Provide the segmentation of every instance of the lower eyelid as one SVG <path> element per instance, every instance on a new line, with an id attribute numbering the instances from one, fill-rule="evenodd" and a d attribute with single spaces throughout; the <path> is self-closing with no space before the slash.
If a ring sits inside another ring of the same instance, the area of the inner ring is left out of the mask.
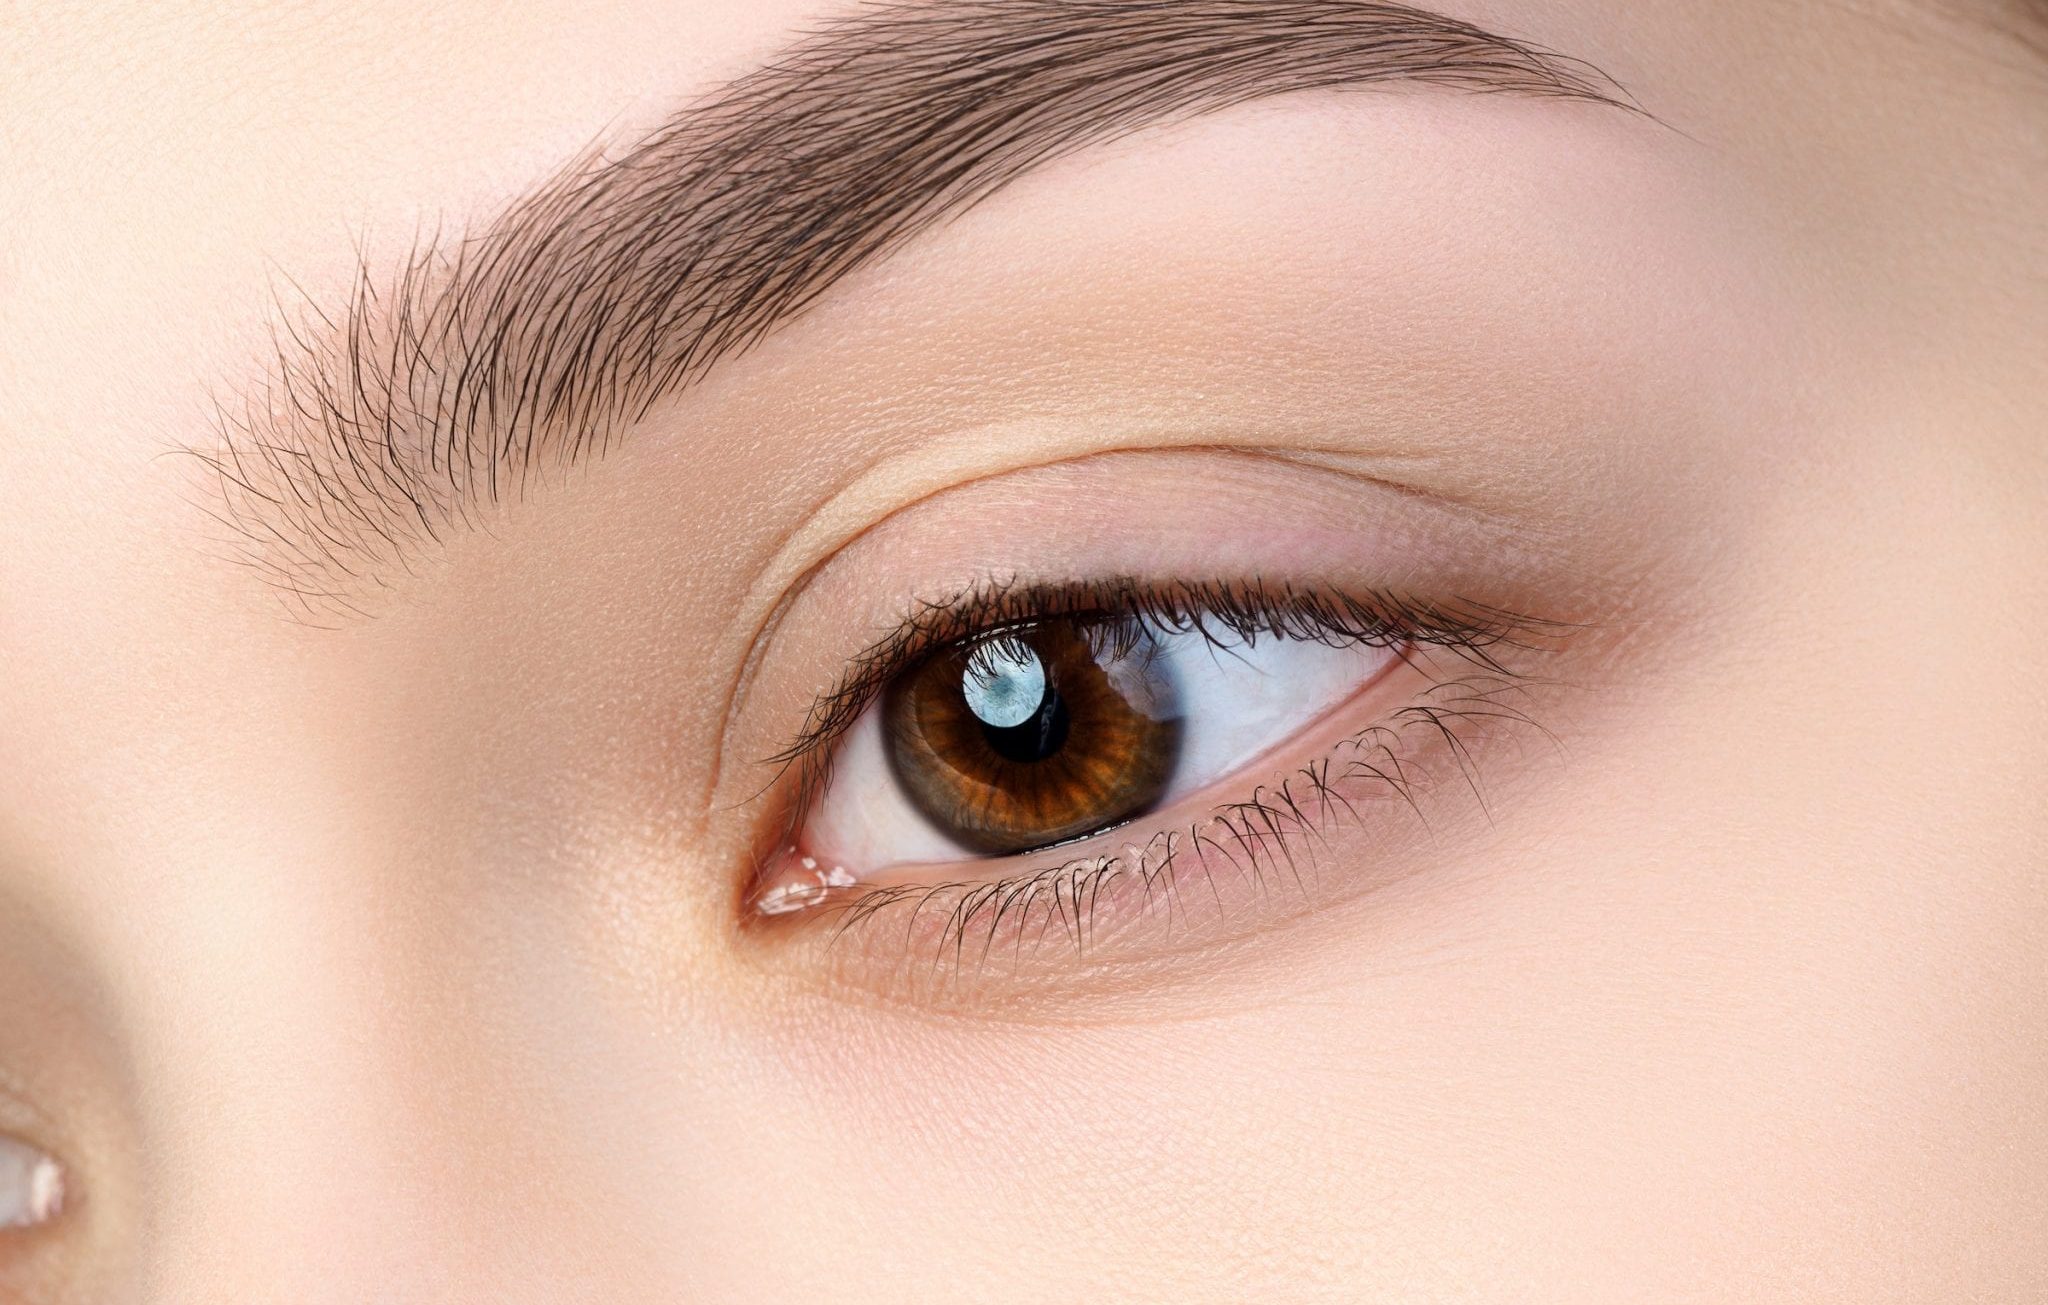
<path id="1" fill-rule="evenodd" d="M 1329 865 L 1329 840 L 1345 826 L 1387 836 L 1378 809 L 1426 828 L 1423 803 L 1443 791 L 1479 799 L 1478 752 L 1483 736 L 1518 730 L 1548 737 L 1527 710 L 1532 681 L 1488 671 L 1434 681 L 1417 672 L 1425 687 L 1404 688 L 1405 704 L 1386 708 L 1372 724 L 1339 737 L 1323 754 L 1232 800 L 1207 802 L 1193 821 L 1164 825 L 1142 820 L 1140 837 L 1107 835 L 1100 850 L 1056 862 L 1036 857 L 1029 869 L 977 878 L 906 877 L 896 882 L 826 884 L 783 923 L 814 932 L 830 954 L 829 971 L 866 988 L 915 980 L 953 985 L 1010 971 L 1072 978 L 1076 961 L 1157 957 L 1220 941 L 1266 921 L 1374 887 L 1390 874 L 1381 864 L 1356 870 Z"/>

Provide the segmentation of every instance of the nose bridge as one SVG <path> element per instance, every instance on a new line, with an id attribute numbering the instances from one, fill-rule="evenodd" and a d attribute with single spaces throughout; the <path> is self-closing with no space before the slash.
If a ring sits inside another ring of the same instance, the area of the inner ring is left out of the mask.
<path id="1" fill-rule="evenodd" d="M 176 981 L 149 984 L 137 997 L 149 1005 L 134 1022 L 144 1150 L 141 1193 L 149 1301 L 459 1299 L 439 1265 L 478 1236 L 462 1202 L 442 1200 L 451 1152 L 429 1098 L 416 1090 L 433 1036 L 430 1018 L 394 997 L 394 957 L 337 879 L 302 862 L 213 876 L 233 882 L 165 918 L 153 962 Z"/>
<path id="2" fill-rule="evenodd" d="M 295 709 L 288 674 L 234 661 L 232 643 L 218 666 L 189 650 L 135 646 L 99 629 L 96 607 L 59 621 L 0 624 L 10 681 L 0 692 L 0 789 L 36 797 L 0 813 L 1 855 L 31 878 L 35 908 L 78 960 L 78 982 L 94 992 L 89 1039 L 110 1047 L 104 1090 L 124 1118 L 117 1136 L 72 1139 L 77 1215 L 119 1230 L 122 1271 L 141 1275 L 132 1298 L 144 1302 L 474 1300 L 469 1267 L 512 1256 L 462 1191 L 467 1149 L 448 1124 L 457 1111 L 422 1086 L 439 1078 L 490 1076 L 490 1065 L 440 1050 L 449 1003 L 414 1000 L 421 941 L 444 923 L 425 901 L 426 867 L 375 814 L 383 795 L 337 761 L 316 696 Z M 465 1101 L 467 1137 L 489 1135 L 490 1114 Z"/>
<path id="3" fill-rule="evenodd" d="M 139 1089 L 144 1302 L 566 1301 L 630 1298 L 641 1274 L 656 1274 L 610 1196 L 618 1151 L 593 1147 L 575 1094 L 603 1072 L 601 1050 L 578 1078 L 561 1073 L 562 1039 L 533 1034 L 537 1012 L 517 995 L 539 985 L 563 1000 L 540 952 L 504 942 L 502 929 L 432 879 L 432 865 L 358 839 L 300 840 L 291 859 L 276 854 L 277 837 L 269 854 L 214 859 L 199 888 L 165 893 L 163 913 L 133 940 L 149 971 L 128 976 L 133 1074 Z M 675 1094 L 672 1108 L 689 1110 L 688 1093 Z"/>

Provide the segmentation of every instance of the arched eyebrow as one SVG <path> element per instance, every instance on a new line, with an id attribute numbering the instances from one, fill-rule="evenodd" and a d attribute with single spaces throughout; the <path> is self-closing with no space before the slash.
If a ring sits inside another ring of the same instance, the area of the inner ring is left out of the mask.
<path id="1" fill-rule="evenodd" d="M 1150 125 L 1288 92 L 1399 84 L 1635 107 L 1613 82 L 1587 65 L 1433 12 L 1359 0 L 935 0 L 875 4 L 828 22 L 622 151 L 581 157 L 475 233 L 423 242 L 394 274 L 362 270 L 344 304 L 285 312 L 261 380 L 217 405 L 216 441 L 196 452 L 208 474 L 207 508 L 234 529 L 240 555 L 286 592 L 318 608 L 352 608 L 429 546 L 536 473 L 604 451 L 650 409 L 807 308 L 843 277 L 1048 160 Z"/>

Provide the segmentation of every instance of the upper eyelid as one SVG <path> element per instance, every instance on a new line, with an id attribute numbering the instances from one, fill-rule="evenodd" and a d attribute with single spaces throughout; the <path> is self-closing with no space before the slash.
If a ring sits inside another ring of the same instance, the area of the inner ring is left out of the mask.
<path id="1" fill-rule="evenodd" d="M 944 599 L 919 601 L 895 628 L 854 655 L 835 686 L 818 698 L 792 743 L 766 761 L 781 767 L 799 761 L 836 741 L 888 679 L 924 653 L 954 642 L 983 636 L 1036 619 L 1081 614 L 1077 606 L 1059 603 L 1084 587 L 1076 584 L 1022 586 L 1012 579 L 962 587 Z M 1132 586 L 1134 582 L 1120 577 L 1106 586 Z"/>
<path id="2" fill-rule="evenodd" d="M 1383 590 L 1362 597 L 1338 596 L 1335 589 L 1270 584 L 1257 579 L 1235 583 L 1145 582 L 1129 576 L 1093 582 L 1025 585 L 1009 579 L 964 588 L 945 599 L 918 603 L 896 628 L 855 654 L 837 683 L 815 701 L 793 742 L 765 762 L 785 770 L 792 765 L 812 766 L 850 726 L 889 679 L 926 651 L 1034 619 L 1095 613 L 1149 615 L 1203 610 L 1206 604 L 1240 603 L 1238 614 L 1248 622 L 1277 617 L 1292 603 L 1336 603 L 1361 632 L 1376 624 L 1386 633 L 1452 648 L 1489 670 L 1502 670 L 1488 648 L 1528 640 L 1545 642 L 1573 628 L 1571 623 L 1513 613 L 1486 604 L 1462 600 L 1431 604 Z M 811 775 L 803 787 L 814 789 L 819 776 Z"/>

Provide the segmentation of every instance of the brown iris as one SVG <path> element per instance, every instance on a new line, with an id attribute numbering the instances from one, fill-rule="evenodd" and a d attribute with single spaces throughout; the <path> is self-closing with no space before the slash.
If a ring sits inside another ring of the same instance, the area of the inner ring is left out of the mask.
<path id="1" fill-rule="evenodd" d="M 1098 831 L 1136 815 L 1157 801 L 1172 773 L 1179 749 L 1180 725 L 1172 685 L 1151 638 L 1138 625 L 1113 629 L 1071 621 L 1050 621 L 1012 629 L 939 651 L 890 687 L 882 705 L 891 768 L 915 805 L 947 835 L 977 852 L 1004 853 L 1030 850 Z"/>

